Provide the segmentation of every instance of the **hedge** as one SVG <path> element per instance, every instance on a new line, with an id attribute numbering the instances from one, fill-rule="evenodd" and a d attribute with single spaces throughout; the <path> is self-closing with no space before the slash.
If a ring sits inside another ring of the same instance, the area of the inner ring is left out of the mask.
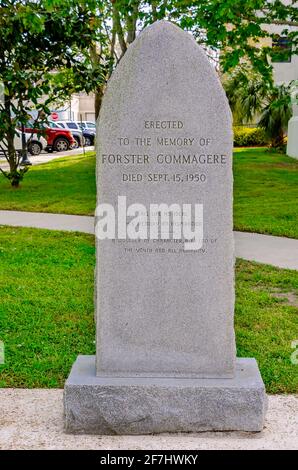
<path id="1" fill-rule="evenodd" d="M 264 130 L 260 128 L 255 127 L 257 128 L 239 127 L 236 126 L 233 128 L 234 132 L 234 147 L 256 146 L 260 146 L 269 144 Z"/>

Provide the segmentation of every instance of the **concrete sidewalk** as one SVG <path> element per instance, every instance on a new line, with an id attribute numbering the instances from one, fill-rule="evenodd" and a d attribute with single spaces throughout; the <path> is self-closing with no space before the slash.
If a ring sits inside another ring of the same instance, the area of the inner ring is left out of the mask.
<path id="1" fill-rule="evenodd" d="M 243 259 L 271 265 L 282 268 L 298 270 L 298 240 L 288 238 L 244 232 L 234 232 L 235 248 L 236 256 Z"/>
<path id="2" fill-rule="evenodd" d="M 298 240 L 259 234 L 242 232 L 234 232 L 236 256 L 247 260 L 273 265 L 277 267 L 298 270 Z M 4 225 L 19 226 L 41 228 L 56 230 L 75 231 L 94 234 L 94 218 L 86 216 L 67 215 L 59 214 L 41 213 L 14 211 L 6 211 L 0 210 L 0 225 Z"/>
<path id="3" fill-rule="evenodd" d="M 46 213 L 31 212 L 13 211 L 6 211 L 0 210 L 0 225 L 5 225 L 27 227 L 40 228 L 52 230 L 77 231 L 80 232 L 94 234 L 94 218 L 95 217 Z"/>
<path id="4" fill-rule="evenodd" d="M 83 147 L 79 147 L 81 148 L 66 151 L 64 152 L 60 152 L 46 153 L 42 152 L 41 154 L 37 156 L 33 156 L 29 154 L 28 157 L 33 166 L 43 163 L 46 163 L 55 159 L 65 157 L 79 155 L 84 153 Z M 3 170 L 7 171 L 9 168 L 9 166 L 6 160 L 2 157 L 0 161 L 0 166 Z M 85 152 L 95 151 L 94 150 L 94 146 L 88 146 L 90 147 L 85 147 Z"/>
<path id="5" fill-rule="evenodd" d="M 177 449 L 181 450 L 246 449 L 298 449 L 298 396 L 290 395 L 283 395 L 269 396 L 269 407 L 264 430 L 260 433 L 236 432 L 205 432 L 197 434 L 168 434 L 140 436 L 111 436 L 71 435 L 65 434 L 63 430 L 63 390 L 53 389 L 0 389 L 0 449 L 83 449 L 106 450 L 170 450 Z"/>

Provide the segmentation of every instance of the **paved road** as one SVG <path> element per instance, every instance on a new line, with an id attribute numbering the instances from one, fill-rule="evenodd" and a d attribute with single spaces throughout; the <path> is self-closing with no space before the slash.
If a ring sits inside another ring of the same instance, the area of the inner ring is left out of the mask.
<path id="1" fill-rule="evenodd" d="M 48 162 L 57 158 L 76 155 L 83 154 L 83 150 L 82 148 L 78 148 L 78 149 L 71 150 L 64 152 L 43 153 L 43 151 L 40 155 L 36 156 L 30 156 L 29 154 L 29 159 L 33 166 L 34 165 L 35 165 Z M 1 158 L 0 161 L 0 167 L 4 170 L 10 169 L 5 159 Z M 92 151 L 94 150 L 94 146 L 89 146 L 91 147 L 85 147 L 85 152 Z"/>
<path id="2" fill-rule="evenodd" d="M 235 246 L 236 256 L 248 260 L 272 265 L 277 267 L 298 270 L 298 240 L 286 238 L 242 232 L 234 232 Z M 0 225 L 20 226 L 42 228 L 56 230 L 75 231 L 94 234 L 94 217 L 58 214 L 9 211 L 0 211 Z"/>

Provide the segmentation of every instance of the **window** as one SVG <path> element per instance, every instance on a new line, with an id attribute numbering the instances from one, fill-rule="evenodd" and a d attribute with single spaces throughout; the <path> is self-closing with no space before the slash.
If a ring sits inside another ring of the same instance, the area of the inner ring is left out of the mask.
<path id="1" fill-rule="evenodd" d="M 91 122 L 87 122 L 88 127 L 92 129 L 92 128 L 95 129 L 96 127 L 96 125 L 95 124 Z"/>
<path id="2" fill-rule="evenodd" d="M 49 122 L 49 127 L 54 128 L 59 128 L 59 124 L 58 126 L 57 124 L 53 122 Z"/>
<path id="3" fill-rule="evenodd" d="M 58 125 L 60 128 L 65 128 L 65 127 L 64 123 L 59 122 Z"/>
<path id="4" fill-rule="evenodd" d="M 273 38 L 272 47 L 273 51 L 272 58 L 272 62 L 275 63 L 290 63 L 291 61 L 291 51 L 292 49 L 290 40 L 286 37 L 281 36 L 277 36 Z"/>
<path id="5" fill-rule="evenodd" d="M 78 127 L 76 123 L 72 122 L 67 122 L 68 129 L 69 128 L 74 129 L 78 129 Z"/>

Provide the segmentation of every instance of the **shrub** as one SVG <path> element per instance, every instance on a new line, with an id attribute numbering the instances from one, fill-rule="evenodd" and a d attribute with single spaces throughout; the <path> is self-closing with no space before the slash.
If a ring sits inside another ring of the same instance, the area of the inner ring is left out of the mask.
<path id="1" fill-rule="evenodd" d="M 265 132 L 262 128 L 257 128 L 239 127 L 235 126 L 233 130 L 234 130 L 234 147 L 259 146 L 268 145 L 268 139 Z"/>

